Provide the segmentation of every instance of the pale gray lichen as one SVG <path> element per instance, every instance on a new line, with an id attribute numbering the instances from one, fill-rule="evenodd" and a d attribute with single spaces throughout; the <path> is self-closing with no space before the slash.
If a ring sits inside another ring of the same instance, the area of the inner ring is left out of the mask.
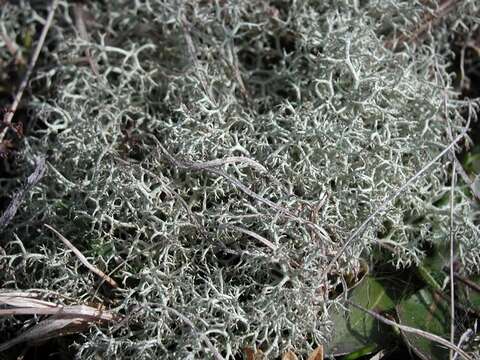
<path id="1" fill-rule="evenodd" d="M 81 359 L 93 359 L 98 353 L 104 358 L 202 358 L 212 356 L 201 337 L 192 335 L 193 330 L 207 336 L 224 357 L 231 359 L 244 346 L 261 346 L 267 353 L 278 354 L 291 346 L 302 352 L 328 340 L 331 330 L 324 293 L 326 267 L 352 232 L 391 195 L 448 145 L 447 127 L 449 123 L 456 137 L 466 123 L 463 114 L 468 107 L 452 89 L 443 24 L 423 42 L 395 52 L 385 46 L 388 38 L 410 30 L 420 21 L 425 6 L 413 1 L 176 1 L 172 0 L 90 2 L 88 27 L 91 43 L 79 39 L 67 3 L 61 3 L 50 41 L 49 64 L 39 68 L 35 80 L 49 85 L 49 94 L 32 94 L 36 120 L 35 134 L 25 138 L 25 162 L 30 162 L 36 154 L 47 154 L 49 172 L 41 185 L 36 187 L 10 229 L 3 236 L 0 278 L 5 287 L 50 289 L 84 301 L 101 299 L 93 275 L 85 271 L 42 225 L 53 225 L 107 273 L 111 270 L 122 288 L 114 296 L 114 311 L 132 316 L 127 325 L 115 331 L 99 327 L 86 334 L 77 351 Z M 436 204 L 449 193 L 450 163 L 447 156 L 397 199 L 394 204 L 348 247 L 333 268 L 332 274 L 357 269 L 359 257 L 381 243 L 393 245 L 396 251 L 391 261 L 399 267 L 418 263 L 423 258 L 422 243 L 448 241 L 449 208 Z M 456 191 L 455 230 L 460 259 L 471 272 L 480 270 L 478 212 L 460 186 Z M 247 162 L 222 165 L 213 171 L 178 168 L 157 145 L 158 141 L 177 161 L 203 162 L 235 156 L 247 157 L 265 168 L 265 172 Z M 7 5 L 1 10 L 2 22 L 9 33 L 22 33 L 17 21 L 35 24 L 40 20 L 32 8 Z M 99 67 L 98 78 L 87 64 L 78 64 L 88 47 Z M 273 250 L 248 234 L 249 230 L 273 244 Z M 443 115 L 443 97 L 448 96 L 448 122 Z M 175 314 L 179 311 L 195 325 L 194 330 Z M 460 10 L 453 17 L 478 22 Z M 239 188 L 238 181 L 262 200 Z M 295 218 L 279 211 L 280 206 Z M 472 0 L 462 6 L 476 6 Z"/>

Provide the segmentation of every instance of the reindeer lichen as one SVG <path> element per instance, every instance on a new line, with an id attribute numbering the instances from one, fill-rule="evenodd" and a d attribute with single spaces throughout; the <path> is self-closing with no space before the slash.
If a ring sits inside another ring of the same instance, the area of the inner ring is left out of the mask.
<path id="1" fill-rule="evenodd" d="M 211 358 L 214 347 L 223 358 L 231 359 L 246 346 L 261 347 L 266 354 L 277 355 L 292 347 L 304 353 L 329 340 L 332 329 L 327 308 L 334 302 L 325 294 L 340 283 L 339 274 L 358 270 L 360 257 L 368 257 L 375 246 L 394 247 L 391 262 L 400 268 L 421 262 L 426 244 L 449 240 L 449 209 L 438 204 L 449 192 L 451 161 L 447 155 L 408 188 L 338 255 L 347 238 L 388 198 L 450 144 L 449 128 L 454 138 L 463 131 L 468 104 L 453 90 L 443 21 L 422 35 L 427 39 L 407 38 L 421 21 L 426 6 L 414 1 L 231 1 L 119 0 L 89 3 L 86 23 L 91 41 L 81 39 L 71 15 L 71 4 L 61 1 L 49 43 L 48 61 L 39 66 L 32 84 L 49 90 L 32 94 L 30 105 L 35 119 L 20 156 L 27 167 L 38 154 L 47 157 L 47 175 L 29 194 L 22 210 L 3 234 L 0 279 L 4 287 L 48 289 L 82 301 L 104 302 L 129 320 L 116 329 L 98 327 L 85 334 L 77 349 L 78 358 Z M 460 260 L 469 271 L 480 271 L 478 211 L 462 187 L 455 190 L 455 231 Z M 54 226 L 121 287 L 109 295 L 42 224 Z M 41 23 L 42 5 L 6 6 L 1 9 L 1 22 L 8 34 L 22 34 L 19 24 Z M 460 18 L 470 22 L 474 1 L 468 2 L 445 22 Z M 98 77 L 84 56 L 87 48 L 98 66 Z M 1 51 L 2 62 L 11 56 Z M 401 48 L 390 45 L 403 40 Z"/>

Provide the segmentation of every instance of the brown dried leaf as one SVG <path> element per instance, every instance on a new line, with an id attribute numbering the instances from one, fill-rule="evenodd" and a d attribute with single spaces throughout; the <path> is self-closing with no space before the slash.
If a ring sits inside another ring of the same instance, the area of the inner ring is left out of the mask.
<path id="1" fill-rule="evenodd" d="M 293 352 L 289 350 L 290 351 L 288 351 L 282 356 L 282 360 L 298 360 L 298 357 Z"/>
<path id="2" fill-rule="evenodd" d="M 253 348 L 249 347 L 245 347 L 244 350 L 246 356 L 246 360 L 262 360 L 266 359 L 266 358 L 262 350 L 257 349 L 256 352 Z"/>
<path id="3" fill-rule="evenodd" d="M 324 350 L 323 345 L 320 345 L 309 355 L 308 360 L 323 360 L 324 358 Z"/>
<path id="4" fill-rule="evenodd" d="M 246 347 L 245 346 L 244 351 L 246 356 L 246 360 L 255 360 L 255 352 L 252 348 Z"/>

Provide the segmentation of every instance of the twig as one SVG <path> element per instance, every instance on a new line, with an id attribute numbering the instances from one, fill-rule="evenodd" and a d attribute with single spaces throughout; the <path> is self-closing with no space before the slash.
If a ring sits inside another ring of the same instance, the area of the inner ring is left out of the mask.
<path id="1" fill-rule="evenodd" d="M 349 246 L 353 242 L 365 231 L 372 220 L 379 214 L 383 212 L 388 208 L 389 204 L 393 201 L 400 195 L 430 168 L 465 136 L 469 127 L 469 122 L 460 135 L 459 135 L 435 157 L 396 191 L 389 196 L 382 204 L 378 206 L 376 210 L 370 215 L 367 218 L 352 234 L 340 249 L 335 256 L 327 266 L 323 276 L 326 277 L 335 265 L 338 260 Z"/>
<path id="2" fill-rule="evenodd" d="M 9 205 L 0 218 L 0 231 L 9 224 L 15 215 L 22 201 L 25 196 L 40 180 L 43 176 L 45 172 L 45 157 L 38 157 L 36 160 L 36 166 L 34 172 L 28 177 L 25 185 L 13 195 L 12 199 Z"/>
<path id="3" fill-rule="evenodd" d="M 134 255 L 129 254 L 126 259 L 121 262 L 106 275 L 110 277 L 122 267 L 135 258 L 140 255 L 144 255 L 149 253 L 149 251 L 157 247 L 162 246 L 162 244 L 158 242 L 156 242 L 140 252 Z M 93 293 L 93 298 L 95 298 L 96 297 L 98 292 L 103 284 L 106 280 L 102 278 L 102 281 L 98 284 L 94 294 Z"/>
<path id="4" fill-rule="evenodd" d="M 241 156 L 231 156 L 233 157 L 228 157 L 221 159 L 217 159 L 209 161 L 206 161 L 202 163 L 190 163 L 194 168 L 197 167 L 200 169 L 215 168 L 223 165 L 239 163 L 245 163 L 256 169 L 258 172 L 266 173 L 267 171 L 265 167 L 254 160 L 247 157 Z"/>
<path id="5" fill-rule="evenodd" d="M 223 172 L 211 166 L 206 166 L 204 163 L 180 161 L 171 155 L 155 137 L 152 137 L 156 142 L 159 148 L 163 154 L 168 160 L 171 164 L 178 168 L 185 170 L 205 170 L 224 177 L 241 190 L 248 195 L 265 204 L 273 208 L 282 213 L 286 214 L 290 216 L 295 217 L 295 215 L 291 214 L 288 210 L 276 204 L 269 200 L 262 197 L 251 190 L 236 179 L 231 177 Z M 223 165 L 222 161 L 214 160 L 217 167 Z"/>
<path id="6" fill-rule="evenodd" d="M 17 92 L 12 105 L 9 111 L 5 115 L 3 121 L 6 126 L 0 134 L 0 143 L 2 142 L 8 129 L 11 122 L 23 95 L 23 93 L 27 85 L 36 63 L 42 48 L 48 32 L 51 25 L 56 8 L 59 0 L 52 0 L 46 21 L 41 33 L 40 37 L 31 59 L 30 60 L 27 70 L 22 80 L 19 88 Z"/>
<path id="7" fill-rule="evenodd" d="M 72 251 L 77 257 L 81 263 L 85 266 L 92 272 L 96 274 L 100 277 L 111 286 L 114 288 L 118 288 L 118 284 L 111 278 L 99 269 L 93 265 L 88 262 L 88 261 L 82 253 L 68 240 L 61 234 L 56 230 L 48 224 L 44 224 L 45 228 L 46 227 L 56 234 L 68 248 L 72 250 Z"/>
<path id="8" fill-rule="evenodd" d="M 466 75 L 465 74 L 465 58 L 466 48 L 467 48 L 466 44 L 463 44 L 461 49 L 460 52 L 460 64 L 459 64 L 461 76 L 460 77 L 460 84 L 459 86 L 460 90 L 465 90 Z"/>
<path id="9" fill-rule="evenodd" d="M 370 315 L 376 319 L 384 323 L 395 327 L 405 332 L 415 334 L 434 342 L 442 345 L 456 352 L 466 360 L 473 360 L 467 353 L 454 344 L 448 341 L 437 335 L 418 329 L 397 323 L 397 322 L 390 320 L 379 314 L 373 311 L 367 309 L 349 300 L 346 300 L 348 304 L 350 304 L 356 308 Z"/>
<path id="10" fill-rule="evenodd" d="M 210 172 L 223 177 L 236 187 L 249 196 L 262 203 L 278 211 L 282 214 L 290 218 L 300 220 L 300 222 L 304 222 L 308 220 L 301 219 L 292 213 L 287 209 L 265 198 L 251 190 L 241 182 L 220 170 L 211 168 L 207 168 L 206 170 Z"/>

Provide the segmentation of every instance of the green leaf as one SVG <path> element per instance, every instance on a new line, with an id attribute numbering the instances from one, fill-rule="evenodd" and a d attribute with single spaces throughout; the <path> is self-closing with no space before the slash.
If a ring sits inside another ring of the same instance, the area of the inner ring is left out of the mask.
<path id="1" fill-rule="evenodd" d="M 386 334 L 387 328 L 369 315 L 358 309 L 350 307 L 348 314 L 343 311 L 334 312 L 332 318 L 335 325 L 335 335 L 333 340 L 327 350 L 330 353 L 338 355 L 349 354 L 369 348 L 373 351 L 378 347 L 373 345 L 382 346 L 391 340 Z M 392 300 L 388 295 L 383 285 L 372 277 L 366 276 L 362 282 L 352 290 L 349 297 L 351 301 L 368 309 L 378 312 L 384 312 L 394 308 L 394 304 Z"/>
<path id="2" fill-rule="evenodd" d="M 34 33 L 32 29 L 27 29 L 23 34 L 23 44 L 26 49 L 31 49 L 31 48 L 33 44 L 33 39 Z"/>
<path id="3" fill-rule="evenodd" d="M 439 271 L 435 271 L 431 269 L 430 269 L 426 266 L 419 265 L 417 268 L 417 273 L 420 278 L 424 281 L 427 286 L 434 290 L 436 290 L 441 291 L 442 289 L 440 284 L 435 277 L 439 278 L 438 277 L 443 274 Z M 436 277 L 434 276 L 437 275 Z"/>
<path id="4" fill-rule="evenodd" d="M 345 360 L 356 360 L 366 356 L 367 355 L 371 354 L 377 350 L 378 349 L 378 345 L 374 344 L 370 344 L 358 350 L 347 355 L 342 359 Z"/>
<path id="5" fill-rule="evenodd" d="M 397 307 L 397 314 L 401 324 L 420 329 L 448 339 L 449 331 L 449 313 L 448 308 L 442 301 L 431 294 L 427 289 L 422 289 L 400 303 Z M 402 333 L 407 344 L 420 358 L 425 359 L 437 360 L 448 359 L 449 351 L 438 344 L 417 335 L 408 333 Z"/>

